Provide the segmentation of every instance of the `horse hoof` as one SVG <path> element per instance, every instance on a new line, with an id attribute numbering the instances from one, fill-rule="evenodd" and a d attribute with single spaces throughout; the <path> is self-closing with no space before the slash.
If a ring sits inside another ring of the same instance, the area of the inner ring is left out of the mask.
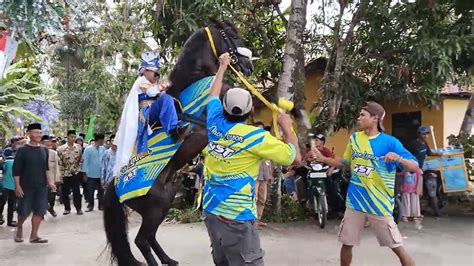
<path id="1" fill-rule="evenodd" d="M 178 266 L 179 264 L 179 262 L 172 260 L 170 260 L 170 261 L 166 263 L 162 263 L 163 266 Z"/>

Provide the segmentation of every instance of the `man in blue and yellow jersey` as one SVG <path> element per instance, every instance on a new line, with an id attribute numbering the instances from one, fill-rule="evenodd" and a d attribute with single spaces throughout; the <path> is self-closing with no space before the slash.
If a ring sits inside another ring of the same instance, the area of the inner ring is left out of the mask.
<path id="1" fill-rule="evenodd" d="M 393 218 L 395 176 L 397 167 L 414 172 L 419 168 L 414 156 L 403 147 L 399 140 L 394 137 L 384 133 L 382 124 L 385 112 L 382 106 L 374 102 L 369 102 L 361 111 L 357 123 L 359 130 L 350 137 L 343 159 L 335 159 L 324 157 L 317 151 L 313 151 L 314 159 L 335 166 L 351 168 L 351 179 L 347 194 L 346 207 L 344 218 L 340 226 L 339 240 L 343 245 L 341 249 L 341 266 L 350 265 L 352 260 L 352 249 L 354 245 L 359 245 L 364 224 L 367 219 L 375 231 L 379 245 L 390 247 L 398 257 L 403 265 L 415 265 L 414 261 L 402 246 L 402 237 Z"/>
<path id="2" fill-rule="evenodd" d="M 281 114 L 278 118 L 278 123 L 282 130 L 284 137 L 284 142 L 278 140 L 263 129 L 244 124 L 252 109 L 252 98 L 249 92 L 243 89 L 235 88 L 230 89 L 224 94 L 222 102 L 219 98 L 224 74 L 231 60 L 229 54 L 225 53 L 219 57 L 220 66 L 211 88 L 211 97 L 207 106 L 207 123 L 209 143 L 207 149 L 207 156 L 204 163 L 206 183 L 203 192 L 203 206 L 205 213 L 205 222 L 211 241 L 213 260 L 216 265 L 263 265 L 263 255 L 256 225 L 256 209 L 254 195 L 254 189 L 261 159 L 267 159 L 283 165 L 299 164 L 301 159 L 296 136 L 291 132 L 292 120 L 287 114 Z"/>

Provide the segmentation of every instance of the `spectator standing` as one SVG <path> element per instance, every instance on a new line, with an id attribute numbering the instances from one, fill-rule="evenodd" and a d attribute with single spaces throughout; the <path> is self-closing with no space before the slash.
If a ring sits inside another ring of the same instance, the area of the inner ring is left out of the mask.
<path id="1" fill-rule="evenodd" d="M 347 145 L 343 160 L 325 157 L 315 149 L 315 160 L 335 166 L 345 167 L 351 170 L 351 178 L 347 194 L 346 209 L 340 228 L 338 236 L 342 245 L 340 256 L 342 266 L 350 265 L 352 261 L 352 250 L 354 245 L 359 245 L 366 220 L 370 222 L 375 232 L 380 246 L 387 246 L 397 255 L 402 265 L 407 266 L 415 265 L 414 261 L 404 248 L 402 242 L 402 236 L 393 218 L 395 177 L 397 167 L 409 171 L 419 171 L 418 164 L 414 156 L 403 147 L 399 140 L 383 132 L 383 119 L 386 113 L 382 106 L 374 102 L 369 102 L 362 109 L 357 120 L 357 126 L 361 131 L 352 134 Z"/>
<path id="2" fill-rule="evenodd" d="M 104 154 L 103 158 L 102 159 L 102 167 L 101 165 L 102 171 L 101 182 L 105 192 L 107 186 L 113 179 L 113 171 L 115 164 L 116 157 L 117 145 L 114 144 L 114 139 L 110 137 L 109 142 L 111 146 Z"/>
<path id="3" fill-rule="evenodd" d="M 5 154 L 6 152 L 11 151 L 11 156 L 13 156 L 14 158 L 17 148 L 18 148 L 20 143 L 20 139 L 18 138 L 12 138 L 10 141 L 9 145 L 3 150 L 3 155 L 4 159 L 6 157 Z"/>
<path id="4" fill-rule="evenodd" d="M 421 224 L 422 220 L 420 206 L 420 197 L 422 193 L 422 184 L 419 183 L 422 182 L 421 175 L 422 177 L 422 170 L 414 172 L 403 172 L 402 197 L 402 209 L 401 207 L 402 215 L 402 222 L 408 222 L 410 218 L 414 221 L 417 229 L 419 230 L 423 229 Z"/>
<path id="5" fill-rule="evenodd" d="M 80 185 L 81 185 L 83 192 L 82 194 L 86 202 L 88 201 L 87 186 L 87 182 L 84 177 L 85 176 L 84 173 L 81 167 L 81 170 L 79 174 Z M 82 132 L 79 136 L 79 137 L 76 138 L 75 143 L 80 145 L 82 150 L 82 156 L 84 153 L 85 149 L 84 142 L 84 138 L 81 136 Z"/>
<path id="6" fill-rule="evenodd" d="M 257 228 L 261 229 L 263 227 L 267 225 L 267 224 L 261 221 L 267 198 L 268 192 L 268 185 L 272 178 L 272 165 L 270 160 L 262 160 L 259 166 L 259 170 L 257 180 L 255 184 L 255 196 L 257 208 Z M 265 129 L 264 123 L 258 122 L 254 125 L 260 128 Z"/>
<path id="7" fill-rule="evenodd" d="M 49 180 L 53 180 L 57 188 L 61 184 L 61 180 L 59 170 L 59 159 L 56 151 L 52 149 L 52 143 L 51 138 L 47 135 L 43 135 L 41 143 L 48 149 L 49 155 L 48 168 L 49 166 L 48 177 Z M 54 217 L 58 216 L 54 209 L 57 192 L 50 189 L 48 191 L 48 212 Z"/>
<path id="8" fill-rule="evenodd" d="M 61 180 L 62 178 L 62 196 L 65 209 L 63 215 L 69 215 L 71 210 L 69 195 L 72 190 L 73 202 L 78 215 L 83 215 L 80 189 L 79 190 L 80 182 L 80 177 L 82 154 L 82 147 L 75 143 L 76 137 L 76 132 L 73 130 L 69 130 L 67 136 L 67 143 L 58 148 L 59 165 Z"/>
<path id="9" fill-rule="evenodd" d="M 256 184 L 255 185 L 255 195 L 257 204 L 257 228 L 265 227 L 267 224 L 261 221 L 267 199 L 269 182 L 273 179 L 272 172 L 272 164 L 270 160 L 262 160 L 259 166 L 259 170 Z"/>
<path id="10" fill-rule="evenodd" d="M 58 147 L 58 139 L 55 137 L 51 137 L 51 149 L 55 151 L 57 151 Z"/>
<path id="11" fill-rule="evenodd" d="M 84 152 L 83 170 L 84 174 L 84 178 L 87 182 L 88 207 L 86 213 L 92 211 L 94 207 L 94 193 L 97 188 L 98 194 L 98 206 L 99 210 L 103 209 L 102 203 L 104 191 L 101 181 L 102 171 L 101 166 L 102 158 L 105 152 L 105 148 L 103 147 L 104 139 L 105 138 L 103 134 L 96 134 L 94 138 L 94 144 L 86 148 Z"/>
<path id="12" fill-rule="evenodd" d="M 47 176 L 48 166 L 48 159 L 49 155 L 47 148 L 40 145 L 41 137 L 41 124 L 35 123 L 27 126 L 27 131 L 30 141 L 24 146 L 18 149 L 15 158 L 13 166 L 13 171 L 15 183 L 15 192 L 18 199 L 18 218 L 17 231 L 14 238 L 15 242 L 23 242 L 23 224 L 33 211 L 32 226 L 30 237 L 30 243 L 46 243 L 49 241 L 38 236 L 38 230 L 47 208 L 48 185 L 55 192 L 54 180 L 48 180 Z"/>
<path id="13" fill-rule="evenodd" d="M 13 165 L 14 161 L 13 150 L 5 150 L 4 154 L 5 158 L 3 165 L 3 177 L 1 181 L 0 186 L 2 190 L 2 196 L 0 199 L 0 225 L 4 224 L 3 213 L 4 207 L 6 203 L 8 203 L 7 216 L 7 225 L 11 227 L 15 227 L 17 223 L 13 219 L 14 212 L 16 208 L 16 204 L 17 200 L 15 194 L 15 185 L 13 175 Z"/>

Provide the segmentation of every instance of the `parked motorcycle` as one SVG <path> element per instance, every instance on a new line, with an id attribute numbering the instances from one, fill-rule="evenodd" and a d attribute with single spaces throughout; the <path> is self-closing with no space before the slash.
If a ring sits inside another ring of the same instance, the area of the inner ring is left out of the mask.
<path id="1" fill-rule="evenodd" d="M 329 181 L 333 184 L 334 191 L 332 196 L 330 196 L 329 205 L 330 212 L 333 211 L 341 218 L 343 217 L 346 207 L 346 200 L 350 177 L 350 172 L 346 173 L 338 169 L 335 169 L 332 174 Z M 328 192 L 328 196 L 332 193 Z"/>
<path id="2" fill-rule="evenodd" d="M 299 200 L 304 199 L 309 210 L 313 211 L 317 218 L 318 223 L 320 228 L 324 228 L 327 222 L 328 207 L 326 193 L 326 187 L 325 180 L 328 178 L 326 173 L 329 167 L 321 163 L 313 162 L 308 165 L 304 166 L 306 175 L 298 175 L 296 179 L 297 183 L 303 182 L 306 186 L 303 186 L 304 192 L 302 190 L 302 186 L 297 186 L 297 193 Z M 301 168 L 300 170 L 296 172 L 301 172 Z"/>
<path id="3" fill-rule="evenodd" d="M 177 174 L 178 176 L 177 180 L 180 180 L 181 185 L 175 196 L 174 203 L 173 202 L 174 207 L 183 209 L 193 207 L 201 180 L 200 179 L 200 174 L 202 174 L 202 171 L 198 170 L 199 164 L 199 158 L 197 157 L 190 162 L 189 162 L 187 166 L 182 168 Z"/>

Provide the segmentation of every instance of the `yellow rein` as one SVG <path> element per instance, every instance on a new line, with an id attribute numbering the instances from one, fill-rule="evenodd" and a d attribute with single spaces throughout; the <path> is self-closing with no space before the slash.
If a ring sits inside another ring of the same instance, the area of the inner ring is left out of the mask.
<path id="1" fill-rule="evenodd" d="M 253 85 L 249 83 L 245 77 L 231 65 L 229 65 L 232 70 L 239 78 L 242 82 L 252 94 L 256 96 L 264 105 L 272 111 L 273 127 L 277 138 L 282 138 L 279 132 L 279 128 L 277 124 L 277 118 L 278 114 L 283 112 L 283 110 L 273 103 L 270 103 Z M 213 38 L 209 28 L 205 27 L 206 32 L 214 55 L 218 58 L 217 52 Z"/>

